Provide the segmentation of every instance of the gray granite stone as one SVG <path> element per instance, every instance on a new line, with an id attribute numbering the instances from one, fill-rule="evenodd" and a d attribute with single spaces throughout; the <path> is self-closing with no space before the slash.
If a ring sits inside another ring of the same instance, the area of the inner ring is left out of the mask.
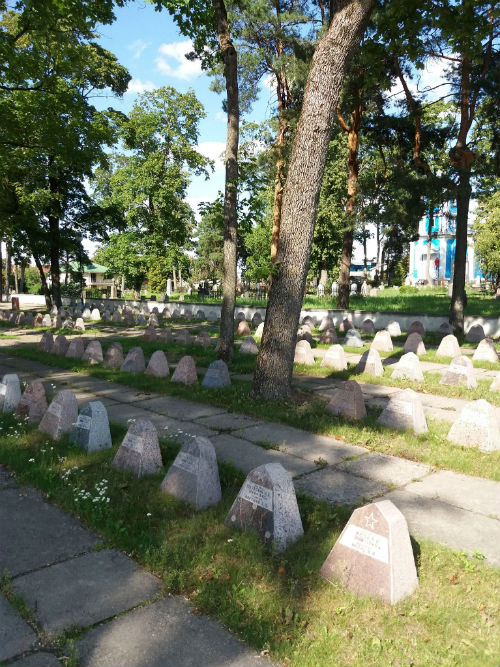
<path id="1" fill-rule="evenodd" d="M 366 373 L 375 377 L 383 377 L 384 371 L 379 353 L 373 346 L 362 354 L 361 358 L 356 367 L 356 373 Z"/>
<path id="2" fill-rule="evenodd" d="M 137 314 L 136 323 L 139 326 L 143 326 L 147 324 L 147 321 L 145 317 L 141 312 L 138 316 Z"/>
<path id="3" fill-rule="evenodd" d="M 80 667 L 196 667 L 202 664 L 207 667 L 270 667 L 268 660 L 258 655 L 212 619 L 202 614 L 193 614 L 193 608 L 182 598 L 169 596 L 154 603 L 138 609 L 92 629 L 77 645 Z"/>
<path id="4" fill-rule="evenodd" d="M 210 363 L 202 381 L 202 386 L 212 388 L 221 388 L 232 385 L 227 364 L 222 360 L 218 359 Z"/>
<path id="5" fill-rule="evenodd" d="M 349 505 L 356 504 L 380 495 L 388 490 L 387 486 L 381 483 L 328 467 L 307 475 L 294 482 L 297 489 L 332 504 Z"/>
<path id="6" fill-rule="evenodd" d="M 86 347 L 84 354 L 82 356 L 82 360 L 88 362 L 92 365 L 96 365 L 103 362 L 103 354 L 101 344 L 98 340 L 91 340 Z"/>
<path id="7" fill-rule="evenodd" d="M 325 316 L 327 317 L 323 317 L 319 326 L 319 331 L 322 332 L 329 329 L 334 329 L 335 327 L 335 323 L 331 317 L 332 316 Z"/>
<path id="8" fill-rule="evenodd" d="M 202 437 L 196 437 L 190 442 L 184 444 L 169 469 L 161 485 L 161 491 L 174 496 L 192 505 L 198 510 L 217 504 L 221 499 L 221 490 L 215 450 L 209 439 Z"/>
<path id="9" fill-rule="evenodd" d="M 6 660 L 32 648 L 37 639 L 36 635 L 30 626 L 21 618 L 8 601 L 4 597 L 0 595 L 0 661 Z"/>
<path id="10" fill-rule="evenodd" d="M 83 338 L 77 337 L 72 339 L 71 339 L 65 355 L 66 358 L 72 358 L 81 359 L 84 353 L 85 349 Z"/>
<path id="11" fill-rule="evenodd" d="M 409 333 L 404 345 L 403 349 L 404 353 L 412 352 L 419 356 L 424 355 L 426 352 L 425 346 L 422 339 L 422 335 L 416 331 L 411 332 L 413 333 Z"/>
<path id="12" fill-rule="evenodd" d="M 226 518 L 226 525 L 256 532 L 267 547 L 273 546 L 278 553 L 285 550 L 303 534 L 303 529 L 292 480 L 289 474 L 280 463 L 269 463 L 257 467 L 249 473 L 232 506 Z"/>
<path id="13" fill-rule="evenodd" d="M 41 421 L 37 429 L 45 433 L 54 440 L 58 440 L 65 434 L 70 432 L 78 417 L 78 404 L 74 392 L 70 390 L 62 390 L 57 393 L 50 404 Z"/>
<path id="14" fill-rule="evenodd" d="M 21 595 L 36 611 L 37 619 L 48 634 L 54 635 L 62 633 L 66 629 L 76 626 L 88 626 L 127 610 L 157 595 L 161 589 L 161 583 L 159 579 L 141 569 L 136 563 L 119 551 L 106 549 L 81 556 L 17 578 L 13 582 L 14 590 Z"/>
<path id="15" fill-rule="evenodd" d="M 87 530 L 77 521 L 58 508 L 45 502 L 39 492 L 29 487 L 19 487 L 0 491 L 0 534 L 2 538 L 0 553 L 0 572 L 6 569 L 12 577 L 37 569 L 45 567 L 66 558 L 91 550 L 102 542 L 99 538 Z"/>
<path id="16" fill-rule="evenodd" d="M 347 362 L 345 354 L 342 346 L 338 344 L 332 344 L 328 349 L 325 355 L 322 360 L 321 365 L 323 367 L 331 367 L 337 370 L 343 370 L 347 369 Z"/>
<path id="17" fill-rule="evenodd" d="M 85 307 L 82 313 L 83 320 L 84 319 L 90 319 L 91 315 L 91 311 L 89 307 Z"/>
<path id="18" fill-rule="evenodd" d="M 63 334 L 59 334 L 54 340 L 54 344 L 52 349 L 52 353 L 65 356 L 69 346 L 69 342 Z"/>
<path id="19" fill-rule="evenodd" d="M 195 362 L 192 356 L 184 355 L 179 361 L 172 376 L 171 381 L 181 383 L 187 386 L 194 384 L 198 381 Z"/>
<path id="20" fill-rule="evenodd" d="M 339 326 L 339 331 L 345 333 L 346 333 L 350 330 L 355 330 L 354 325 L 351 319 L 349 318 L 345 318 L 341 323 Z"/>
<path id="21" fill-rule="evenodd" d="M 393 366 L 392 377 L 395 378 L 405 379 L 419 382 L 423 382 L 424 378 L 423 371 L 418 356 L 413 352 L 408 352 L 400 357 L 397 363 Z"/>
<path id="22" fill-rule="evenodd" d="M 116 468 L 128 471 L 140 478 L 145 475 L 151 474 L 155 474 L 161 470 L 162 466 L 162 460 L 159 446 L 157 430 L 153 423 L 150 421 L 142 419 L 138 419 L 130 425 L 130 426 L 113 460 L 112 465 Z"/>
<path id="23" fill-rule="evenodd" d="M 377 422 L 382 425 L 400 430 L 411 429 L 417 435 L 428 431 L 427 424 L 421 400 L 418 394 L 411 389 L 405 389 L 393 395 L 389 398 L 389 402 L 379 417 Z"/>
<path id="24" fill-rule="evenodd" d="M 16 416 L 22 419 L 26 419 L 30 422 L 40 422 L 48 407 L 46 397 L 45 389 L 41 380 L 34 380 L 28 384 L 16 408 Z"/>
<path id="25" fill-rule="evenodd" d="M 375 334 L 376 332 L 375 327 L 373 322 L 370 318 L 366 318 L 363 322 L 361 326 L 361 332 L 367 334 Z"/>
<path id="26" fill-rule="evenodd" d="M 239 349 L 240 354 L 254 355 L 258 355 L 258 347 L 256 342 L 254 338 L 248 335 L 243 341 Z"/>
<path id="27" fill-rule="evenodd" d="M 99 309 L 95 308 L 93 308 L 90 315 L 90 319 L 93 321 L 98 321 L 101 319 L 101 315 Z"/>
<path id="28" fill-rule="evenodd" d="M 484 399 L 480 399 L 467 403 L 464 407 L 458 419 L 453 423 L 447 436 L 447 440 L 462 445 L 470 447 L 475 447 L 484 452 L 490 452 L 500 449 L 500 430 L 494 407 Z"/>
<path id="29" fill-rule="evenodd" d="M 475 376 L 472 361 L 466 356 L 462 355 L 453 359 L 440 380 L 440 384 L 445 385 L 451 385 L 455 386 L 459 385 L 463 385 L 469 388 L 473 388 L 477 387 L 477 380 Z"/>
<path id="30" fill-rule="evenodd" d="M 371 453 L 353 460 L 344 462 L 336 467 L 340 470 L 343 470 L 359 476 L 367 478 L 386 484 L 401 486 L 418 479 L 425 477 L 430 471 L 430 467 L 427 465 L 379 453 Z"/>
<path id="31" fill-rule="evenodd" d="M 145 362 L 144 354 L 142 348 L 138 347 L 132 347 L 129 351 L 121 367 L 121 371 L 136 373 L 144 372 L 146 367 Z"/>
<path id="32" fill-rule="evenodd" d="M 321 333 L 319 341 L 322 344 L 326 344 L 333 345 L 338 343 L 337 335 L 335 329 L 327 329 Z"/>
<path id="33" fill-rule="evenodd" d="M 423 338 L 425 335 L 425 328 L 421 322 L 417 320 L 417 321 L 412 322 L 408 330 L 408 336 L 413 333 L 417 333 Z"/>
<path id="34" fill-rule="evenodd" d="M 393 605 L 404 597 L 411 594 L 418 587 L 418 580 L 407 523 L 403 515 L 391 501 L 383 500 L 355 510 L 322 567 L 320 573 L 324 578 L 331 582 L 340 581 L 351 591 L 357 594 L 377 597 Z"/>
<path id="35" fill-rule="evenodd" d="M 474 342 L 478 343 L 485 338 L 484 330 L 482 326 L 478 324 L 479 325 L 474 325 L 470 327 L 465 337 L 466 342 Z"/>
<path id="36" fill-rule="evenodd" d="M 19 378 L 16 374 L 8 373 L 3 376 L 0 386 L 0 403 L 3 413 L 10 413 L 15 412 L 21 399 L 21 388 Z"/>
<path id="37" fill-rule="evenodd" d="M 361 338 L 361 334 L 356 329 L 352 328 L 347 331 L 344 340 L 344 346 L 351 347 L 362 347 L 364 346 L 363 342 Z"/>
<path id="38" fill-rule="evenodd" d="M 79 317 L 80 318 L 77 318 L 75 323 L 74 324 L 74 329 L 82 331 L 85 331 L 85 326 L 84 319 Z"/>
<path id="39" fill-rule="evenodd" d="M 162 350 L 156 350 L 152 355 L 150 359 L 147 367 L 145 373 L 152 376 L 160 378 L 167 377 L 169 376 L 169 368 L 167 358 L 165 354 Z"/>
<path id="40" fill-rule="evenodd" d="M 84 449 L 88 453 L 112 447 L 112 443 L 107 412 L 105 407 L 101 401 L 89 401 L 82 409 L 70 434 L 70 442 L 78 445 Z"/>
<path id="41" fill-rule="evenodd" d="M 45 327 L 51 327 L 52 325 L 52 319 L 50 315 L 51 314 L 45 314 L 42 319 L 42 326 Z"/>
<path id="42" fill-rule="evenodd" d="M 124 362 L 123 351 L 121 344 L 118 342 L 113 342 L 107 349 L 105 353 L 104 362 L 103 362 L 106 367 L 113 368 L 121 368 Z"/>
<path id="43" fill-rule="evenodd" d="M 360 385 L 355 380 L 343 381 L 340 386 L 336 389 L 330 401 L 327 405 L 325 409 L 332 414 L 355 420 L 364 419 L 367 414 L 364 399 Z"/>
<path id="44" fill-rule="evenodd" d="M 74 323 L 72 318 L 70 316 L 63 321 L 62 328 L 65 330 L 72 330 L 74 327 Z"/>
<path id="45" fill-rule="evenodd" d="M 158 336 L 155 327 L 153 326 L 148 325 L 144 332 L 144 333 L 141 338 L 142 341 L 147 342 L 153 342 L 157 341 Z"/>
<path id="46" fill-rule="evenodd" d="M 43 334 L 41 339 L 37 345 L 38 349 L 44 352 L 48 353 L 52 352 L 54 341 L 53 335 L 51 331 L 47 331 L 43 333 Z"/>

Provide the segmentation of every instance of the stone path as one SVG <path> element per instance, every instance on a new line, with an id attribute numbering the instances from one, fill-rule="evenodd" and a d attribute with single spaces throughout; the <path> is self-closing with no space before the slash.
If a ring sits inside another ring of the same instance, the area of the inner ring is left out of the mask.
<path id="1" fill-rule="evenodd" d="M 415 537 L 430 539 L 455 549 L 482 552 L 491 564 L 500 565 L 500 483 L 447 471 L 435 471 L 426 465 L 382 454 L 329 437 L 227 411 L 221 408 L 179 398 L 141 391 L 104 380 L 50 367 L 41 363 L 0 354 L 0 372 L 15 372 L 23 379 L 40 378 L 62 388 L 74 389 L 80 405 L 97 397 L 106 405 L 110 420 L 128 426 L 128 420 L 142 418 L 151 420 L 164 435 L 183 442 L 195 435 L 210 437 L 219 459 L 231 461 L 245 472 L 261 464 L 278 461 L 294 476 L 296 488 L 333 503 L 348 504 L 360 503 L 376 498 L 391 498 L 408 519 L 410 530 Z"/>

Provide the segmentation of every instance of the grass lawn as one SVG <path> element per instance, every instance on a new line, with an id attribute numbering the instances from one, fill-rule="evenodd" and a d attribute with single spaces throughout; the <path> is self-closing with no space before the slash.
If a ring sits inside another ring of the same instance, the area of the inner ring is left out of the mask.
<path id="1" fill-rule="evenodd" d="M 334 507 L 299 494 L 298 499 L 305 535 L 280 556 L 266 550 L 253 534 L 238 532 L 224 526 L 224 520 L 245 476 L 229 464 L 219 463 L 223 497 L 220 505 L 198 513 L 186 504 L 158 491 L 163 473 L 138 480 L 109 465 L 125 430 L 112 426 L 114 449 L 88 455 L 64 440 L 56 444 L 29 426 L 17 424 L 10 415 L 0 418 L 0 461 L 13 468 L 21 482 L 37 486 L 56 504 L 69 511 L 103 536 L 107 546 L 121 549 L 164 580 L 164 593 L 180 594 L 189 599 L 195 613 L 202 611 L 214 616 L 257 650 L 266 653 L 273 662 L 300 667 L 342 666 L 385 667 L 389 665 L 497 667 L 500 656 L 500 572 L 483 564 L 480 552 L 470 557 L 426 541 L 413 544 L 420 584 L 415 593 L 392 606 L 378 600 L 355 596 L 339 585 L 324 582 L 317 573 L 351 513 L 349 508 Z M 165 470 L 172 462 L 179 447 L 169 441 L 161 443 Z M 0 580 L 0 592 L 12 596 L 7 575 Z M 60 637 L 57 644 L 65 655 L 71 654 L 70 644 Z M 31 613 L 18 598 L 15 605 L 29 618 Z M 105 485 L 104 501 L 95 487 Z M 73 637 L 82 634 L 75 628 Z"/>
<path id="2" fill-rule="evenodd" d="M 370 411 L 366 419 L 355 423 L 329 414 L 325 410 L 326 400 L 308 391 L 296 391 L 290 399 L 274 402 L 252 398 L 250 394 L 251 382 L 234 379 L 231 386 L 221 389 L 204 388 L 200 385 L 188 387 L 178 383 L 172 383 L 169 378 L 156 378 L 143 374 L 135 374 L 107 368 L 101 365 L 92 366 L 85 362 L 42 352 L 32 345 L 8 348 L 8 353 L 63 368 L 116 382 L 151 392 L 177 396 L 218 406 L 228 410 L 286 424 L 313 432 L 327 435 L 377 451 L 425 463 L 440 469 L 447 469 L 500 481 L 500 451 L 484 453 L 474 448 L 456 445 L 447 441 L 446 436 L 451 424 L 428 419 L 429 432 L 416 437 L 411 431 L 395 431 L 377 424 L 378 411 Z M 205 358 L 216 351 L 195 346 L 177 346 L 170 344 L 160 346 L 155 343 L 141 343 L 146 355 L 162 346 L 167 351 L 169 361 L 198 350 Z M 387 378 L 387 384 L 398 383 L 397 386 L 419 388 L 413 383 Z M 138 344 L 137 339 L 121 339 L 125 351 Z M 334 373 L 338 378 L 349 379 L 352 370 Z M 361 381 L 370 378 L 373 382 L 379 379 L 364 375 L 358 376 Z M 254 362 L 254 358 L 241 355 L 246 363 Z M 433 387 L 440 387 L 436 375 Z M 463 388 L 444 388 L 458 391 Z"/>
<path id="3" fill-rule="evenodd" d="M 445 289 L 421 289 L 415 294 L 405 294 L 393 288 L 386 288 L 380 292 L 377 297 L 366 297 L 356 296 L 350 298 L 350 310 L 381 311 L 443 315 L 448 317 L 450 300 Z M 469 290 L 467 294 L 468 304 L 465 310 L 465 315 L 489 317 L 500 316 L 500 302 L 491 294 L 485 294 Z M 303 308 L 337 309 L 336 297 L 319 298 L 315 296 L 306 294 L 303 301 Z M 264 299 L 245 299 L 238 297 L 236 301 L 237 306 L 260 306 L 265 307 L 268 302 Z M 207 298 L 201 300 L 196 294 L 189 297 L 185 295 L 185 302 L 221 304 L 221 299 Z"/>

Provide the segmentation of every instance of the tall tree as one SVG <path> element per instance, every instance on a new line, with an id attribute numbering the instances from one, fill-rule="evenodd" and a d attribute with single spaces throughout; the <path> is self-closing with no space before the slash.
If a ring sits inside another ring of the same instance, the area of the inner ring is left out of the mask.
<path id="1" fill-rule="evenodd" d="M 290 394 L 295 343 L 306 279 L 324 166 L 337 104 L 346 69 L 359 43 L 373 7 L 372 0 L 345 0 L 334 4 L 335 8 L 329 28 L 320 41 L 313 57 L 307 80 L 301 113 L 295 136 L 284 195 L 278 255 L 279 267 L 272 280 L 261 347 L 258 355 L 252 391 L 254 395 L 270 399 L 282 398 Z"/>

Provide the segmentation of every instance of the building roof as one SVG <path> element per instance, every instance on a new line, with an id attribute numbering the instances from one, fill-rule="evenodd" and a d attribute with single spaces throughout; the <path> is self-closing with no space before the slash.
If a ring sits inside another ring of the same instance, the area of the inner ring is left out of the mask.
<path id="1" fill-rule="evenodd" d="M 85 273 L 106 273 L 110 270 L 108 268 L 102 265 L 96 263 L 92 263 L 87 265 L 82 265 L 81 270 Z M 79 271 L 80 267 L 79 263 L 75 261 L 70 261 L 70 267 L 72 271 Z"/>

